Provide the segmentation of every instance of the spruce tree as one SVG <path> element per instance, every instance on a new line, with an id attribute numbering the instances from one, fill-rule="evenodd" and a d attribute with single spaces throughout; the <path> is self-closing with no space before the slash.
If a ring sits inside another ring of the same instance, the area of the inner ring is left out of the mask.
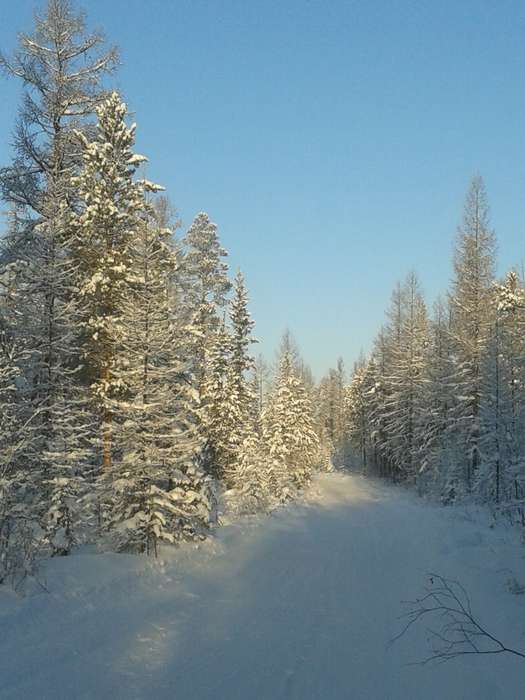
<path id="1" fill-rule="evenodd" d="M 304 488 L 309 482 L 319 457 L 319 441 L 314 429 L 314 420 L 312 407 L 306 390 L 293 365 L 293 358 L 286 351 L 281 358 L 279 373 L 272 395 L 263 414 L 263 440 L 271 460 L 273 473 L 272 478 L 277 497 L 285 499 L 292 495 L 294 490 Z"/>
<path id="2" fill-rule="evenodd" d="M 217 331 L 209 339 L 209 345 L 205 355 L 205 373 L 200 392 L 201 402 L 200 418 L 204 445 L 202 457 L 204 469 L 216 479 L 220 480 L 233 469 L 239 447 L 244 437 L 242 433 L 243 416 L 238 385 L 231 360 L 232 352 L 232 338 L 225 326 L 221 324 Z"/>

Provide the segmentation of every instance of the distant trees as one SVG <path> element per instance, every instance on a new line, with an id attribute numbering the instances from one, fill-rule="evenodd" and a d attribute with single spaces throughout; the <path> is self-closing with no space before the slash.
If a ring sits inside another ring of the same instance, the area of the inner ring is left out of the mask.
<path id="1" fill-rule="evenodd" d="M 335 369 L 330 369 L 328 373 L 321 379 L 317 388 L 315 399 L 316 403 L 316 416 L 317 430 L 326 453 L 326 458 L 331 462 L 333 458 L 341 465 L 344 461 L 344 456 L 346 437 L 345 412 L 345 391 L 346 377 L 343 360 L 339 358 Z"/>
<path id="2" fill-rule="evenodd" d="M 262 407 L 257 391 L 252 391 L 252 382 L 247 384 L 248 421 L 244 439 L 240 442 L 227 477 L 236 509 L 246 512 L 265 510 L 292 498 L 309 484 L 315 469 L 324 467 L 324 453 L 316 428 L 315 412 L 308 387 L 302 376 L 309 377 L 296 344 L 287 330 L 281 342 L 276 370 L 264 398 Z M 254 372 L 256 388 L 259 384 L 259 373 L 265 369 L 259 361 L 259 372 Z"/>
<path id="3" fill-rule="evenodd" d="M 495 236 L 490 227 L 487 197 L 482 179 L 476 176 L 470 184 L 454 253 L 454 276 L 448 298 L 435 304 L 432 315 L 428 317 L 417 279 L 413 273 L 394 290 L 386 324 L 378 335 L 370 358 L 356 366 L 350 385 L 345 389 L 347 435 L 361 462 L 370 473 L 416 482 L 420 491 L 433 493 L 446 502 L 468 497 L 491 502 L 523 517 L 523 493 L 525 478 L 524 441 L 525 403 L 524 283 L 513 270 L 498 284 L 495 280 Z"/>
<path id="4" fill-rule="evenodd" d="M 312 406 L 305 386 L 294 365 L 292 356 L 285 350 L 280 358 L 279 370 L 274 387 L 262 416 L 263 428 L 262 433 L 264 441 L 271 459 L 273 472 L 272 477 L 282 498 L 286 498 L 292 493 L 291 489 L 303 488 L 310 480 L 318 453 L 319 442 L 314 429 L 314 418 Z"/>

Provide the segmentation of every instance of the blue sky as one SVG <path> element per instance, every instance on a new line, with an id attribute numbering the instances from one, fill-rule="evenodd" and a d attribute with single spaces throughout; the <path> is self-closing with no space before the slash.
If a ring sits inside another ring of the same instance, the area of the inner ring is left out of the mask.
<path id="1" fill-rule="evenodd" d="M 485 178 L 498 242 L 501 272 L 525 258 L 525 3 L 516 1 L 406 1 L 192 0 L 84 0 L 90 26 L 104 27 L 109 40 L 121 47 L 122 65 L 112 82 L 123 93 L 138 122 L 138 150 L 150 158 L 147 176 L 164 185 L 186 228 L 198 211 L 206 210 L 217 224 L 233 268 L 240 266 L 246 274 L 261 350 L 270 357 L 284 328 L 289 326 L 318 377 L 341 355 L 349 367 L 362 347 L 366 351 L 381 323 L 393 284 L 411 269 L 418 271 L 429 301 L 446 289 L 450 278 L 452 245 L 468 181 L 477 172 Z M 13 48 L 17 29 L 30 29 L 34 0 L 0 2 L 0 47 Z M 0 164 L 10 160 L 10 138 L 21 90 L 16 83 L 2 79 L 0 86 Z"/>

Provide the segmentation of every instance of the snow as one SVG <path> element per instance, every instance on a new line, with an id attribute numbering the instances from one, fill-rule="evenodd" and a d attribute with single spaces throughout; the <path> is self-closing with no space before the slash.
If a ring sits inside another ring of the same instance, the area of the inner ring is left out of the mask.
<path id="1" fill-rule="evenodd" d="M 425 629 L 414 628 L 391 647 L 388 642 L 400 628 L 401 601 L 420 595 L 428 570 L 460 580 L 469 592 L 473 608 L 487 628 L 509 645 L 525 649 L 525 595 L 520 595 L 525 579 L 524 551 L 516 530 L 497 522 L 491 529 L 487 511 L 436 507 L 401 489 L 353 475 L 333 473 L 317 477 L 304 501 L 275 511 L 270 517 L 246 517 L 219 528 L 209 542 L 162 550 L 161 561 L 131 555 L 84 553 L 49 561 L 44 572 L 48 593 L 35 593 L 21 600 L 5 588 L 0 589 L 0 671 L 2 700 L 23 698 L 84 699 L 101 698 L 203 700 L 353 699 L 358 700 L 511 700 L 522 697 L 525 662 L 506 656 L 470 656 L 440 665 L 407 665 L 428 655 Z"/>

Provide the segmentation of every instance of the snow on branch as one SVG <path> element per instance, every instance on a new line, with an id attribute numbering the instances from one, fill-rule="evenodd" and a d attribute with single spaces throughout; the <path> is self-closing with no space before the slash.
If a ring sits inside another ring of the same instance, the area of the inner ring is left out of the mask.
<path id="1" fill-rule="evenodd" d="M 165 191 L 165 188 L 162 186 L 154 183 L 146 179 L 142 179 L 137 181 L 141 185 L 145 191 L 156 192 Z"/>

